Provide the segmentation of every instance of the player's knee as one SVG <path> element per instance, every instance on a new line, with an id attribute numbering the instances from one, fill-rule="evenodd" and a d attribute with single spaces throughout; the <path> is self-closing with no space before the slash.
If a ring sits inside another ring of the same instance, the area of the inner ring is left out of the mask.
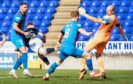
<path id="1" fill-rule="evenodd" d="M 64 60 L 61 60 L 57 61 L 57 64 L 60 65 L 62 64 Z"/>
<path id="2" fill-rule="evenodd" d="M 40 55 L 41 55 L 45 56 L 47 53 L 45 48 L 41 47 L 40 47 L 38 51 Z"/>
<path id="3" fill-rule="evenodd" d="M 88 59 L 92 58 L 92 55 L 89 53 L 85 51 L 84 51 L 82 55 L 83 58 Z"/>
<path id="4" fill-rule="evenodd" d="M 101 57 L 101 53 L 97 52 L 96 53 L 96 58 L 99 59 L 97 58 Z"/>

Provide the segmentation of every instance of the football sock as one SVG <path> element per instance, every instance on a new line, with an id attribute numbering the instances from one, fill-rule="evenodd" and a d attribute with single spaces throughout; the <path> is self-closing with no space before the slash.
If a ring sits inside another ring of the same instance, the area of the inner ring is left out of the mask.
<path id="1" fill-rule="evenodd" d="M 24 69 L 27 69 L 27 53 L 22 53 L 22 54 L 18 60 L 16 62 L 13 68 L 15 71 L 23 62 Z"/>
<path id="2" fill-rule="evenodd" d="M 47 54 L 54 52 L 56 50 L 53 48 L 47 48 L 46 50 Z"/>
<path id="3" fill-rule="evenodd" d="M 24 69 L 27 69 L 27 64 L 28 58 L 27 53 L 22 53 L 22 56 L 21 56 Z"/>
<path id="4" fill-rule="evenodd" d="M 92 59 L 86 59 L 86 63 L 87 67 L 90 72 L 90 74 L 94 72 L 93 70 Z"/>
<path id="5" fill-rule="evenodd" d="M 49 75 L 54 72 L 55 68 L 56 69 L 58 65 L 55 61 L 50 67 L 48 70 L 48 72 L 47 72 Z"/>

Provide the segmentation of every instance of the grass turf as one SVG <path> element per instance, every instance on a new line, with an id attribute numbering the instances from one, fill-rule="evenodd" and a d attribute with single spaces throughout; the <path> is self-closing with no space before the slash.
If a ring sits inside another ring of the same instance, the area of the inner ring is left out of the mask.
<path id="1" fill-rule="evenodd" d="M 133 70 L 108 70 L 106 71 L 108 78 L 107 80 L 99 79 L 101 78 L 97 79 L 90 79 L 88 74 L 86 74 L 84 79 L 82 80 L 78 80 L 79 72 L 79 70 L 56 70 L 55 73 L 54 73 L 50 76 L 50 80 L 48 81 L 44 81 L 41 79 L 43 75 L 46 71 L 38 69 L 30 69 L 30 72 L 34 75 L 36 76 L 32 78 L 30 77 L 25 77 L 21 75 L 23 75 L 22 72 L 24 71 L 20 70 L 17 70 L 17 73 L 20 78 L 19 79 L 15 79 L 8 75 L 9 71 L 10 70 L 0 70 L 0 84 L 44 84 L 42 83 L 47 84 L 133 84 Z"/>

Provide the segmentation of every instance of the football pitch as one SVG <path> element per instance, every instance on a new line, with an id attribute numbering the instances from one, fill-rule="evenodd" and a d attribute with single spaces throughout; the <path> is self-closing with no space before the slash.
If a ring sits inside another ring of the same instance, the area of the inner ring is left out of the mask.
<path id="1" fill-rule="evenodd" d="M 44 81 L 41 79 L 43 75 L 46 71 L 38 69 L 30 69 L 30 72 L 34 75 L 36 76 L 32 77 L 24 77 L 22 73 L 23 73 L 23 70 L 19 70 L 21 69 L 17 70 L 17 72 L 19 79 L 16 79 L 12 78 L 9 74 L 8 76 L 9 70 L 0 70 L 0 84 L 133 84 L 133 70 L 107 70 L 106 72 L 108 77 L 109 78 L 105 80 L 100 78 L 94 79 L 90 79 L 88 74 L 86 74 L 83 80 L 78 80 L 79 72 L 79 70 L 56 70 L 55 73 L 54 73 L 50 76 L 50 80 L 48 81 Z"/>

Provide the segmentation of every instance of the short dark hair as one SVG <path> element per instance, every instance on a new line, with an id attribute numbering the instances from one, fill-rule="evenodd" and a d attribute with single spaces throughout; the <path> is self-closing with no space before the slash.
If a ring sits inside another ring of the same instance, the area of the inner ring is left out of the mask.
<path id="1" fill-rule="evenodd" d="M 27 3 L 25 2 L 21 2 L 20 5 L 20 6 L 24 5 L 27 5 Z"/>
<path id="2" fill-rule="evenodd" d="M 75 17 L 79 16 L 79 12 L 77 11 L 71 11 L 71 17 Z"/>
<path id="3" fill-rule="evenodd" d="M 31 25 L 35 25 L 31 22 L 29 22 L 26 26 L 27 29 L 27 26 Z"/>

